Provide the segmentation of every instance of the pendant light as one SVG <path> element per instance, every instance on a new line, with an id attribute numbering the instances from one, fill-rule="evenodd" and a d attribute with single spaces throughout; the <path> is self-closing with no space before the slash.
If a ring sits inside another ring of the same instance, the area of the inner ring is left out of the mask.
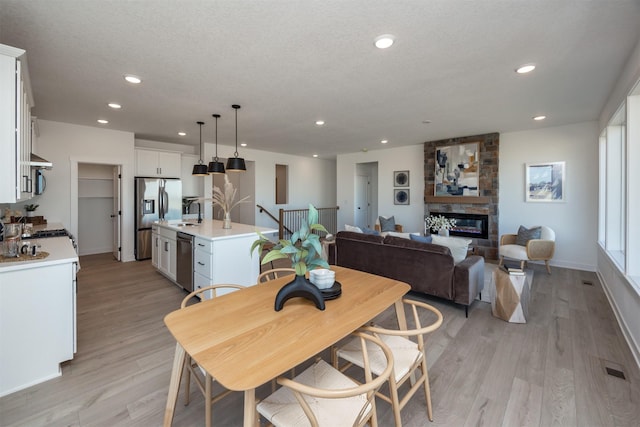
<path id="1" fill-rule="evenodd" d="M 235 172 L 240 171 L 246 171 L 245 159 L 238 157 L 237 138 L 237 112 L 242 106 L 235 104 L 231 107 L 235 109 L 235 118 L 236 136 L 234 157 L 228 159 L 226 168 L 228 172 L 231 171 Z"/>
<path id="2" fill-rule="evenodd" d="M 198 164 L 194 164 L 192 175 L 197 176 L 208 176 L 207 165 L 203 163 L 202 156 L 203 147 L 202 142 L 202 125 L 204 125 L 204 122 L 198 121 L 197 123 L 200 127 L 200 149 L 199 160 Z"/>
<path id="3" fill-rule="evenodd" d="M 218 132 L 218 118 L 221 116 L 218 114 L 211 115 L 215 118 L 215 156 L 208 166 L 208 172 L 212 174 L 225 174 L 225 168 L 223 163 L 219 161 L 218 154 L 218 145 L 217 141 L 218 137 L 217 138 Z"/>

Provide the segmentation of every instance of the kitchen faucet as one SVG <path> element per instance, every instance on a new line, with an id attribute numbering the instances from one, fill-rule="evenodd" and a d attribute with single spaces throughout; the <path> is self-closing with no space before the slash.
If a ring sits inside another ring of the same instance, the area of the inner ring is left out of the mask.
<path id="1" fill-rule="evenodd" d="M 197 202 L 198 208 L 198 217 L 197 221 L 199 224 L 202 223 L 201 207 L 201 203 L 199 202 Z"/>

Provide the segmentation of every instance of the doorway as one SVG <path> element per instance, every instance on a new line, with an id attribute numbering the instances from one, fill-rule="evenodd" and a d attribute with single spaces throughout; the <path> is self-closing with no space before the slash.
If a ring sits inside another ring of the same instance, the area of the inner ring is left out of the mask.
<path id="1" fill-rule="evenodd" d="M 78 163 L 78 225 L 77 232 L 78 256 L 111 253 L 116 260 L 121 261 L 121 221 L 122 216 L 121 199 L 121 166 L 117 165 L 86 163 Z"/>
<path id="2" fill-rule="evenodd" d="M 378 191 L 378 162 L 370 162 L 368 163 L 360 163 L 356 164 L 354 183 L 354 224 L 361 228 L 373 228 L 378 211 L 377 207 L 378 203 L 377 197 Z"/>

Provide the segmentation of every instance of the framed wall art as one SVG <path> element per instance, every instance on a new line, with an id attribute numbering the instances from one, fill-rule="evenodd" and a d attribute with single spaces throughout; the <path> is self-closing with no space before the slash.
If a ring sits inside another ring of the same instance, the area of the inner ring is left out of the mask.
<path id="1" fill-rule="evenodd" d="M 407 170 L 403 171 L 394 171 L 394 187 L 409 187 L 409 172 L 410 171 Z"/>
<path id="2" fill-rule="evenodd" d="M 478 158 L 479 148 L 479 142 L 471 142 L 473 143 L 460 144 L 440 147 L 436 147 L 435 172 L 435 186 L 434 196 L 479 196 L 479 162 Z"/>
<path id="3" fill-rule="evenodd" d="M 408 189 L 394 189 L 394 205 L 409 205 L 410 203 L 410 190 Z"/>
<path id="4" fill-rule="evenodd" d="M 525 186 L 526 202 L 565 202 L 565 162 L 548 162 L 546 163 L 526 164 L 526 182 Z"/>

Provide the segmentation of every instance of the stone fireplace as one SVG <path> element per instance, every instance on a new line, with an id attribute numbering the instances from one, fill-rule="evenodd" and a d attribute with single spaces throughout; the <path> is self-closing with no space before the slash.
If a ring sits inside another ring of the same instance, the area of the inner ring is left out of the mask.
<path id="1" fill-rule="evenodd" d="M 497 259 L 499 232 L 498 228 L 499 184 L 498 178 L 499 156 L 499 132 L 480 135 L 470 136 L 425 142 L 424 146 L 425 188 L 424 200 L 425 204 L 425 216 L 442 214 L 447 217 L 451 214 L 463 214 L 470 215 L 470 218 L 486 218 L 486 232 L 479 235 L 475 232 L 452 232 L 451 235 L 462 235 L 472 238 L 472 247 L 476 255 L 480 255 L 488 259 Z M 468 196 L 464 195 L 435 195 L 436 148 L 475 143 L 479 143 L 478 163 L 479 169 L 479 186 L 477 195 Z"/>

